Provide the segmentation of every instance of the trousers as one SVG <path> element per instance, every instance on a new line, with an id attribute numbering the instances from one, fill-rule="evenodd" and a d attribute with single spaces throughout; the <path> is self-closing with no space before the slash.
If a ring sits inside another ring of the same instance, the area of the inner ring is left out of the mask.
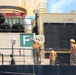
<path id="1" fill-rule="evenodd" d="M 41 59 L 40 50 L 34 48 L 33 51 L 33 53 L 34 65 L 40 65 L 41 63 Z"/>
<path id="2" fill-rule="evenodd" d="M 70 54 L 70 66 L 72 63 L 76 64 L 76 52 L 74 52 Z"/>

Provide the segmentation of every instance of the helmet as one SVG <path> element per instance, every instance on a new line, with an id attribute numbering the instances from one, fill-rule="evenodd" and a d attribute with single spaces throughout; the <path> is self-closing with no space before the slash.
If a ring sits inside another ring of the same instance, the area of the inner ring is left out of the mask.
<path id="1" fill-rule="evenodd" d="M 75 41 L 76 40 L 72 39 L 69 41 L 75 43 Z"/>
<path id="2" fill-rule="evenodd" d="M 39 40 L 41 39 L 39 37 L 35 37 Z"/>
<path id="3" fill-rule="evenodd" d="M 49 50 L 52 50 L 52 48 L 49 48 Z"/>

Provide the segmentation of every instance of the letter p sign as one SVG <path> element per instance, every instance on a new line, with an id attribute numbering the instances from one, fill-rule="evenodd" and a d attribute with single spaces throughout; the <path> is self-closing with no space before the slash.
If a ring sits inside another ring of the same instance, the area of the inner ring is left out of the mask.
<path id="1" fill-rule="evenodd" d="M 31 40 L 29 39 L 25 36 L 23 36 L 23 45 L 26 45 L 26 41 L 27 42 Z"/>
<path id="2" fill-rule="evenodd" d="M 20 34 L 20 47 L 32 47 L 33 43 L 30 39 L 26 37 L 26 34 Z M 27 34 L 32 38 L 33 38 L 33 34 Z"/>

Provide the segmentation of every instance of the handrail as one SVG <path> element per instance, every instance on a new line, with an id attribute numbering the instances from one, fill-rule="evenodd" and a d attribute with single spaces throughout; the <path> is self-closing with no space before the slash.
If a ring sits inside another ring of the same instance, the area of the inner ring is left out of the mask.
<path id="1" fill-rule="evenodd" d="M 28 64 L 28 65 L 33 65 L 34 63 L 33 63 L 33 57 L 32 57 L 32 48 L 21 48 L 21 49 L 24 49 L 21 51 L 21 55 L 19 53 L 16 52 L 19 52 L 19 50 L 14 50 L 14 58 L 17 66 L 19 63 L 20 65 L 25 65 Z M 5 65 L 7 64 L 7 65 L 11 65 L 10 63 L 11 63 L 11 57 L 10 54 L 11 54 L 11 50 L 6 51 L 8 48 L 5 49 L 5 54 L 3 50 L 4 48 L 2 48 L 2 50 L 1 50 L 1 48 L 0 48 L 0 51 L 2 51 L 0 55 L 0 58 L 1 60 L 0 60 L 0 64 Z M 69 64 L 69 53 L 59 53 L 59 52 L 57 52 L 57 63 L 59 63 L 59 64 Z M 49 65 L 49 54 L 50 52 L 46 53 L 46 51 L 45 51 L 45 55 L 44 58 L 42 58 L 43 57 L 43 55 L 41 55 L 41 64 Z M 20 48 L 14 48 L 14 49 L 20 49 Z M 65 63 L 64 60 L 68 60 Z M 30 50 L 30 53 L 29 53 L 29 50 Z M 11 49 L 10 47 L 9 49 Z M 44 48 L 43 50 L 45 50 Z M 61 61 L 62 59 L 63 61 Z M 6 53 L 8 53 L 6 54 Z M 45 60 L 47 60 L 45 61 Z M 30 54 L 31 53 L 31 54 Z M 8 59 L 7 58 L 8 58 Z M 64 60 L 63 60 L 64 59 Z M 47 62 L 46 62 L 47 61 Z"/>

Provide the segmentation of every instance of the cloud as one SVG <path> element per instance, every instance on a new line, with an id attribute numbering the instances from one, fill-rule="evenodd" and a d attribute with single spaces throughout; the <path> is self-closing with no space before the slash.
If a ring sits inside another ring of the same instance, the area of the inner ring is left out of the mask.
<path id="1" fill-rule="evenodd" d="M 64 8 L 68 6 L 66 5 L 70 5 L 72 1 L 73 2 L 75 0 L 68 0 L 70 1 L 66 0 L 51 0 L 50 3 L 50 12 L 56 13 L 54 12 L 58 13 L 57 12 L 59 13 L 64 12 Z"/>

